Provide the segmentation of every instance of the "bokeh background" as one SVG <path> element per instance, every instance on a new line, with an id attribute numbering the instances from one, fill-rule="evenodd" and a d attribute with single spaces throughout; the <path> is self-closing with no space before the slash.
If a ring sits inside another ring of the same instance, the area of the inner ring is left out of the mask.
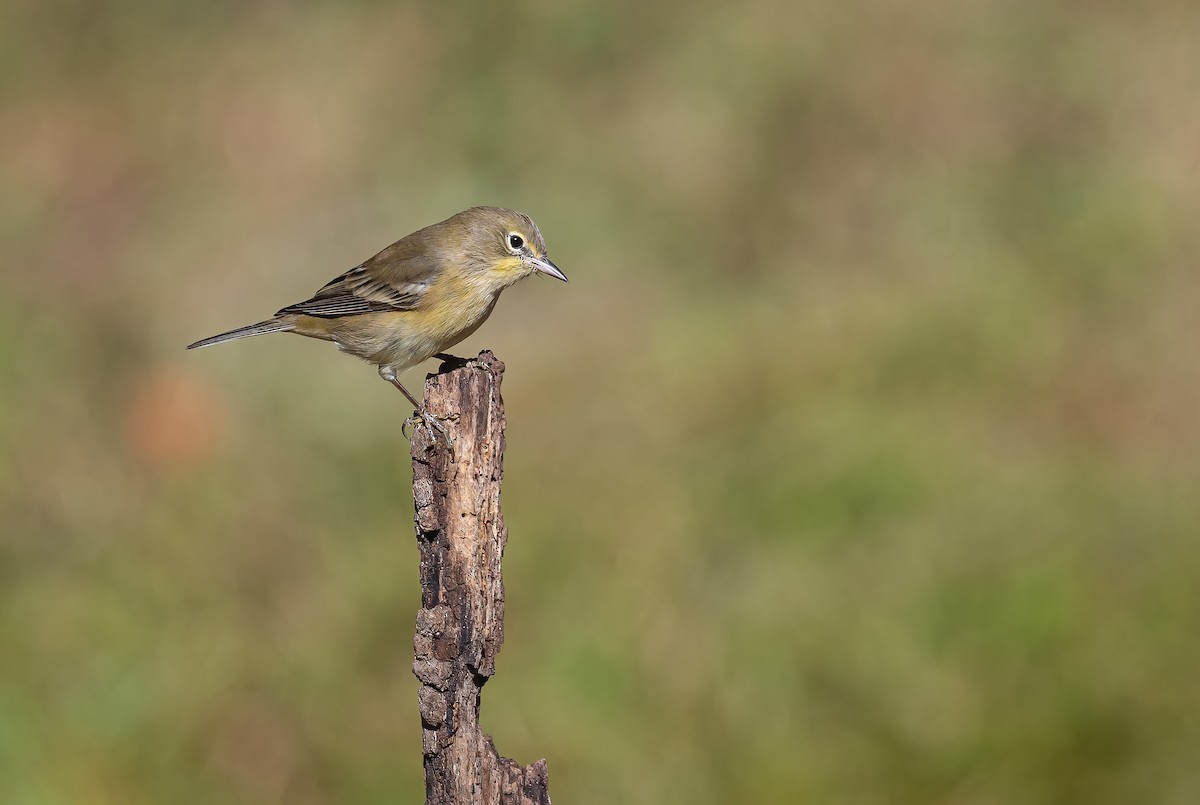
<path id="1" fill-rule="evenodd" d="M 291 3 L 6 0 L 0 30 L 0 799 L 6 803 L 397 803 L 423 799 L 411 633 L 418 590 L 402 400 L 367 367 L 318 342 L 276 336 L 188 354 L 186 342 L 269 315 L 407 232 L 480 202 L 520 208 L 536 217 L 571 285 L 532 280 L 507 292 L 491 322 L 456 351 L 493 348 L 507 364 L 508 637 L 482 713 L 502 752 L 524 762 L 549 757 L 553 798 L 560 803 L 1192 803 L 1200 801 L 1200 270 L 1200 10 L 1192 1 L 743 2 Z"/>

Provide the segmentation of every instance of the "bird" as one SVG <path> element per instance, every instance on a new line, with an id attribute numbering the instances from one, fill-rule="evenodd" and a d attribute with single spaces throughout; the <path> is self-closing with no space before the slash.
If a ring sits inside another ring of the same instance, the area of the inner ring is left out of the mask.
<path id="1" fill-rule="evenodd" d="M 253 336 L 283 332 L 334 342 L 336 348 L 377 366 L 379 375 L 400 390 L 415 409 L 418 422 L 451 438 L 443 425 L 427 413 L 399 379 L 399 373 L 430 358 L 447 356 L 446 351 L 475 332 L 493 312 L 501 292 L 522 279 L 539 273 L 566 282 L 568 278 L 548 256 L 544 238 L 531 217 L 515 210 L 479 205 L 407 235 L 365 261 L 330 280 L 309 299 L 281 308 L 273 317 L 188 344 L 187 349 L 195 349 Z"/>

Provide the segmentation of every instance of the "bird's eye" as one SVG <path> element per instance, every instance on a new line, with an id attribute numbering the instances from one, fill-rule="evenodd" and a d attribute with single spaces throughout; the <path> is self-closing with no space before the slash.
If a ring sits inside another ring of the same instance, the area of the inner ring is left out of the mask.
<path id="1" fill-rule="evenodd" d="M 517 251 L 521 249 L 524 245 L 524 239 L 518 234 L 513 233 L 508 236 L 508 244 L 512 250 Z"/>

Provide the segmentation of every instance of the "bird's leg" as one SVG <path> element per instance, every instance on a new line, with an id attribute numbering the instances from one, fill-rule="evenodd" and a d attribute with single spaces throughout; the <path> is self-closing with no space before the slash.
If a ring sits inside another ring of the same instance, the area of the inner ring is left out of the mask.
<path id="1" fill-rule="evenodd" d="M 407 399 L 415 408 L 414 416 L 407 419 L 403 425 L 404 432 L 411 426 L 419 428 L 422 424 L 429 430 L 431 440 L 436 441 L 438 432 L 445 437 L 453 461 L 454 445 L 453 439 L 444 425 L 434 416 L 428 412 L 400 382 L 393 367 L 387 366 L 380 366 L 379 371 L 380 376 L 394 385 Z"/>
<path id="2" fill-rule="evenodd" d="M 437 353 L 431 356 L 445 363 L 449 363 L 453 366 L 460 367 L 465 366 L 469 361 L 469 359 L 460 357 L 449 353 Z"/>

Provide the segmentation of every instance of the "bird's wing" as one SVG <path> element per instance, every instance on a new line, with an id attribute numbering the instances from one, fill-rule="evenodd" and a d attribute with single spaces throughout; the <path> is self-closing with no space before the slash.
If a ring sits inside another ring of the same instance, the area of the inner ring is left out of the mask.
<path id="1" fill-rule="evenodd" d="M 436 276 L 436 263 L 422 250 L 410 248 L 414 245 L 400 241 L 361 265 L 351 269 L 327 283 L 310 299 L 281 309 L 276 315 L 301 314 L 326 318 L 334 318 L 373 312 L 411 310 L 417 307 Z"/>

